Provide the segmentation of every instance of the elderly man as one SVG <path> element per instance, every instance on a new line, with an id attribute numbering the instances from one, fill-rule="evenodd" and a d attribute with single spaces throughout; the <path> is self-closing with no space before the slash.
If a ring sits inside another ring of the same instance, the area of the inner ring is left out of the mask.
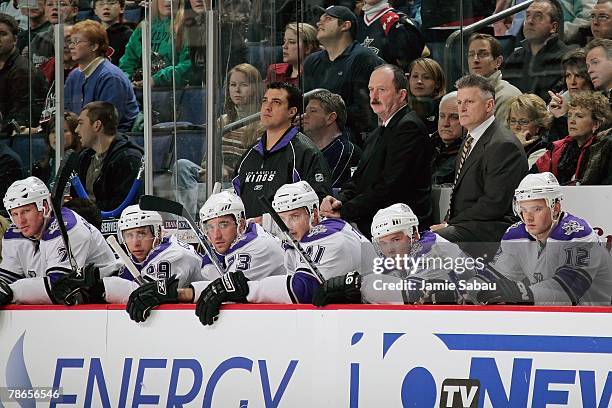
<path id="1" fill-rule="evenodd" d="M 431 197 L 431 164 L 433 156 L 433 147 L 425 125 L 407 105 L 407 80 L 402 70 L 395 65 L 383 65 L 374 70 L 369 81 L 370 103 L 373 110 L 378 116 L 381 126 L 368 137 L 363 158 L 351 180 L 344 184 L 338 198 L 328 196 L 322 201 L 321 208 L 322 214 L 327 217 L 339 218 L 356 223 L 362 233 L 370 235 L 370 225 L 373 217 L 378 210 L 395 203 L 404 203 L 410 206 L 419 219 L 419 223 L 425 228 L 430 225 L 432 212 Z"/>
<path id="2" fill-rule="evenodd" d="M 527 161 L 523 148 L 518 140 L 494 115 L 495 96 L 493 87 L 483 76 L 469 74 L 459 79 L 456 84 L 460 124 L 468 131 L 460 151 L 460 155 L 456 165 L 454 185 L 450 201 L 450 206 L 445 222 L 434 226 L 430 229 L 448 240 L 455 243 L 474 256 L 494 253 L 486 250 L 481 243 L 498 243 L 505 231 L 514 222 L 511 204 L 514 190 L 528 171 Z"/>
<path id="3" fill-rule="evenodd" d="M 457 91 L 453 91 L 443 96 L 439 104 L 438 125 L 438 130 L 434 134 L 432 139 L 435 150 L 432 173 L 432 185 L 452 185 L 454 178 L 456 157 L 459 151 L 462 141 L 463 129 L 460 123 L 457 105 Z"/>

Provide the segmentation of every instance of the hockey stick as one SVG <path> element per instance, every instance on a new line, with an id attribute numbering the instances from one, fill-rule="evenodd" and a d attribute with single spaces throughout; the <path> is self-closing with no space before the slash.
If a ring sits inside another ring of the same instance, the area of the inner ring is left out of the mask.
<path id="1" fill-rule="evenodd" d="M 79 161 L 79 155 L 73 150 L 67 150 L 61 163 L 57 174 L 51 198 L 51 204 L 56 220 L 67 254 L 71 269 L 79 276 L 78 266 L 72 252 L 66 227 L 64 223 L 63 216 L 61 211 L 64 195 L 64 190 L 73 170 L 77 168 Z"/>
<path id="2" fill-rule="evenodd" d="M 146 282 L 137 269 L 128 255 L 123 249 L 118 242 L 114 235 L 110 235 L 106 240 L 109 245 L 119 257 L 124 264 L 127 269 L 131 274 L 136 282 L 141 286 L 146 283 Z"/>
<path id="3" fill-rule="evenodd" d="M 291 242 L 293 246 L 298 252 L 301 258 L 308 266 L 311 270 L 314 277 L 322 284 L 325 282 L 325 279 L 298 241 L 291 236 L 289 229 L 282 219 L 274 209 L 271 204 L 265 196 L 261 195 L 260 194 L 259 199 L 274 221 L 282 232 L 286 239 Z"/>
<path id="4" fill-rule="evenodd" d="M 180 203 L 151 195 L 144 195 L 140 197 L 139 205 L 142 210 L 164 212 L 176 215 L 185 219 L 195 233 L 200 243 L 213 264 L 216 268 L 221 276 L 225 275 L 225 271 L 215 254 L 214 248 L 213 248 L 205 234 L 199 228 L 190 214 Z"/>

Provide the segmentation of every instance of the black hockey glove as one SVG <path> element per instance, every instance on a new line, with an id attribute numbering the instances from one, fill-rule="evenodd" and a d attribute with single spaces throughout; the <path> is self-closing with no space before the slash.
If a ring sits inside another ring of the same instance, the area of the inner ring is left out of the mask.
<path id="1" fill-rule="evenodd" d="M 525 304 L 534 305 L 534 297 L 530 288 L 525 283 L 504 278 L 494 281 L 496 289 L 494 290 L 481 290 L 477 295 L 477 302 L 484 304 L 498 304 L 502 303 L 509 304 Z"/>
<path id="2" fill-rule="evenodd" d="M 329 279 L 322 284 L 315 292 L 313 296 L 313 305 L 321 307 L 330 304 L 361 303 L 361 294 L 360 290 L 361 286 L 361 276 L 357 271 L 353 271 L 341 276 L 336 276 Z"/>
<path id="3" fill-rule="evenodd" d="M 178 303 L 178 279 L 175 274 L 169 278 L 156 280 L 146 283 L 133 291 L 130 295 L 126 306 L 126 310 L 132 320 L 138 323 L 146 320 L 149 315 L 152 308 L 163 304 Z"/>
<path id="4" fill-rule="evenodd" d="M 217 318 L 222 302 L 228 302 L 247 303 L 246 298 L 249 292 L 248 280 L 241 271 L 227 273 L 213 281 L 203 290 L 196 304 L 195 312 L 203 325 L 212 325 Z"/>
<path id="5" fill-rule="evenodd" d="M 423 304 L 459 304 L 463 303 L 463 299 L 455 289 L 434 289 L 422 291 L 421 299 L 416 303 Z M 446 287 L 447 283 L 446 281 L 439 279 L 431 279 L 426 282 L 433 284 L 441 284 L 441 286 Z"/>
<path id="6" fill-rule="evenodd" d="M 88 264 L 77 272 L 72 272 L 60 278 L 51 285 L 52 300 L 57 304 L 63 304 L 67 306 L 72 306 L 76 304 L 89 303 L 105 303 L 104 294 L 104 285 L 100 278 L 100 274 L 99 269 L 92 264 Z"/>
<path id="7" fill-rule="evenodd" d="M 3 306 L 11 303 L 13 299 L 13 294 L 12 290 L 9 285 L 9 284 L 0 279 L 0 306 Z"/>

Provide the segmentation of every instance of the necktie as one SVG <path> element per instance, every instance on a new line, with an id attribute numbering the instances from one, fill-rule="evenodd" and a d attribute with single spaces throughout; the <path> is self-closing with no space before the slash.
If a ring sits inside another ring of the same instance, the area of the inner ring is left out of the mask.
<path id="1" fill-rule="evenodd" d="M 470 151 L 471 146 L 473 141 L 473 137 L 468 134 L 465 143 L 464 143 L 460 159 L 459 166 L 458 166 L 453 185 L 453 189 L 450 196 L 450 202 L 449 208 L 446 215 L 446 220 L 450 219 L 453 195 L 455 191 L 456 184 L 459 178 L 460 173 Z"/>

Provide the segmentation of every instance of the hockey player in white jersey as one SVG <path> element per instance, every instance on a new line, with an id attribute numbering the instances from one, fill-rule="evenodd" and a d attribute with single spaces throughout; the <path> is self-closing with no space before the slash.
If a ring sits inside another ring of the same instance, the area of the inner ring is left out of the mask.
<path id="1" fill-rule="evenodd" d="M 552 173 L 544 173 L 526 175 L 515 191 L 513 208 L 522 221 L 509 227 L 502 239 L 500 247 L 491 265 L 474 278 L 486 282 L 495 282 L 496 289 L 477 292 L 477 301 L 484 303 L 506 303 L 560 305 L 610 305 L 612 293 L 612 258 L 587 221 L 562 210 L 562 194 L 558 181 Z"/>
<path id="2" fill-rule="evenodd" d="M 117 237 L 119 242 L 125 245 L 135 267 L 146 281 L 155 282 L 167 279 L 167 284 L 173 289 L 183 287 L 200 278 L 201 257 L 190 245 L 180 241 L 173 236 L 164 236 L 162 216 L 157 212 L 141 210 L 138 205 L 130 205 L 123 210 L 118 223 Z M 118 272 L 118 276 L 105 277 L 94 282 L 85 282 L 81 279 L 70 279 L 58 290 L 70 293 L 75 290 L 79 290 L 85 293 L 84 298 L 96 303 L 127 303 L 129 296 L 138 286 L 133 277 L 126 267 L 122 266 Z"/>
<path id="3" fill-rule="evenodd" d="M 73 273 L 69 258 L 69 252 L 65 246 L 55 217 L 52 213 L 49 190 L 41 180 L 34 176 L 13 183 L 6 192 L 3 201 L 14 225 L 4 233 L 2 240 L 2 260 L 0 264 L 0 305 L 12 302 L 24 304 L 42 304 L 61 303 L 65 299 L 55 297 L 51 288 L 61 285 L 68 275 Z M 67 208 L 62 208 L 62 214 L 67 231 L 71 250 L 78 269 L 86 269 L 91 272 L 97 269 L 100 276 L 110 276 L 119 266 L 111 250 L 104 240 L 100 232 L 76 213 Z"/>
<path id="4" fill-rule="evenodd" d="M 418 232 L 418 219 L 407 204 L 398 203 L 378 211 L 373 218 L 371 229 L 374 244 L 380 257 L 375 261 L 374 273 L 362 276 L 354 272 L 327 280 L 315 294 L 312 302 L 318 306 L 334 303 L 372 303 L 395 304 L 433 303 L 462 303 L 466 281 L 473 276 L 477 268 L 483 265 L 481 260 L 473 259 L 466 254 L 455 244 L 430 231 Z"/>
<path id="5" fill-rule="evenodd" d="M 319 219 L 319 199 L 310 185 L 305 180 L 296 183 L 286 184 L 277 190 L 272 205 L 288 227 L 293 238 L 298 241 L 316 265 L 320 273 L 327 279 L 355 270 L 363 271 L 371 269 L 375 254 L 371 243 L 349 224 L 339 219 Z M 196 312 L 203 324 L 212 324 L 219 313 L 220 305 L 225 301 L 259 303 L 310 303 L 314 292 L 320 284 L 306 263 L 304 263 L 293 248 L 287 248 L 285 255 L 285 264 L 288 274 L 284 276 L 275 276 L 256 281 L 249 280 L 242 272 L 230 273 L 215 281 L 203 291 Z"/>
<path id="6" fill-rule="evenodd" d="M 270 276 L 287 274 L 283 265 L 283 251 L 279 242 L 256 223 L 247 224 L 245 217 L 245 208 L 239 196 L 229 191 L 223 191 L 209 197 L 200 210 L 200 225 L 214 248 L 214 255 L 225 270 L 219 272 L 208 255 L 204 256 L 201 265 L 201 278 L 191 283 L 188 287 L 159 294 L 155 285 L 145 285 L 134 292 L 128 303 L 128 311 L 134 321 L 143 321 L 151 308 L 160 304 L 179 301 L 189 303 L 200 302 L 200 295 L 205 288 L 222 274 L 241 271 L 247 279 L 255 281 Z M 149 301 L 141 300 L 145 296 Z"/>

